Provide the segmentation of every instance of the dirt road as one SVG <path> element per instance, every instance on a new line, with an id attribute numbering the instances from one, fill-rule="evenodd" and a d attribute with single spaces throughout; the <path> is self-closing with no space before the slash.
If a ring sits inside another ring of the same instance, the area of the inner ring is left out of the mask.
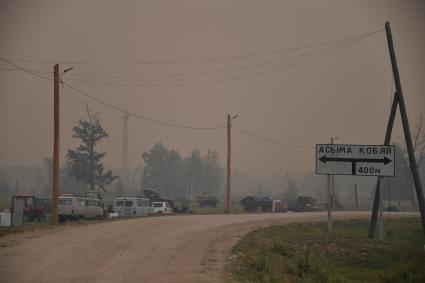
<path id="1" fill-rule="evenodd" d="M 65 225 L 57 228 L 19 234 L 13 234 L 0 238 L 0 282 L 149 282 L 223 282 L 223 266 L 229 259 L 230 248 L 246 233 L 253 229 L 273 224 L 325 220 L 326 213 L 288 213 L 281 214 L 202 215 L 152 217 L 106 222 L 88 225 Z M 359 213 L 341 212 L 336 214 L 336 218 L 346 218 L 369 217 L 369 213 Z"/>

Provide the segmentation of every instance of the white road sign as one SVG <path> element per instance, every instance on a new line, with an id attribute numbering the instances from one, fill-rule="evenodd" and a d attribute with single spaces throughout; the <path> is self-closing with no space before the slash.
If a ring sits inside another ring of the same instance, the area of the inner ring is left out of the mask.
<path id="1" fill-rule="evenodd" d="M 374 176 L 395 176 L 395 150 L 394 146 L 373 145 L 354 145 L 332 144 L 316 144 L 316 174 L 345 175 Z"/>

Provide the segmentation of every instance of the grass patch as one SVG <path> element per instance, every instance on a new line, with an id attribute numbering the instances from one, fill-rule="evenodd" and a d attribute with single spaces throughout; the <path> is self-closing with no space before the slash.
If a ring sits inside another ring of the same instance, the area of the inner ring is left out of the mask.
<path id="1" fill-rule="evenodd" d="M 2 237 L 9 234 L 26 232 L 29 231 L 33 231 L 43 229 L 50 228 L 50 222 L 46 221 L 44 222 L 24 222 L 21 226 L 11 227 L 0 227 L 0 237 Z"/>
<path id="2" fill-rule="evenodd" d="M 389 282 L 425 282 L 425 257 L 424 246 L 425 240 L 419 218 L 405 218 L 401 219 L 389 219 L 385 221 L 386 237 L 384 242 L 367 239 L 368 222 L 364 220 L 335 221 L 333 226 L 334 230 L 333 235 L 327 235 L 327 223 L 311 223 L 279 225 L 253 231 L 245 236 L 231 251 L 236 256 L 231 266 L 232 277 L 229 282 Z"/>

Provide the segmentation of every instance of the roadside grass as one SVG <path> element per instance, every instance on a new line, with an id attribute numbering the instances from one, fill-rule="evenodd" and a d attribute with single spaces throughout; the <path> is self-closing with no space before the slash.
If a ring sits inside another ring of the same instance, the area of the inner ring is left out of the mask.
<path id="1" fill-rule="evenodd" d="M 41 222 L 36 222 L 38 221 L 30 222 L 24 222 L 21 226 L 11 227 L 0 227 L 0 237 L 6 236 L 6 235 L 15 233 L 19 233 L 44 229 L 51 228 L 54 226 L 50 226 L 50 221 L 45 220 L 47 221 Z"/>
<path id="2" fill-rule="evenodd" d="M 231 275 L 228 282 L 388 282 L 425 282 L 425 253 L 424 248 L 425 240 L 419 218 L 386 219 L 385 224 L 386 236 L 384 242 L 367 239 L 368 224 L 367 220 L 334 221 L 334 233 L 328 236 L 326 223 L 309 223 L 280 225 L 252 231 L 243 238 L 232 250 L 235 257 L 230 267 Z"/>

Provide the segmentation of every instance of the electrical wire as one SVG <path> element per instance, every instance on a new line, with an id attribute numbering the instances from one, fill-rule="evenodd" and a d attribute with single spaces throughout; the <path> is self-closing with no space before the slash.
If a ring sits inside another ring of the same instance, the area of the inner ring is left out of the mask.
<path id="1" fill-rule="evenodd" d="M 69 80 L 91 84 L 104 85 L 115 86 L 138 87 L 169 87 L 188 86 L 199 85 L 212 84 L 231 81 L 244 79 L 246 78 L 253 77 L 275 72 L 302 64 L 313 60 L 321 57 L 338 50 L 346 46 L 347 45 L 342 45 L 327 51 L 319 53 L 315 56 L 313 56 L 307 59 L 275 68 L 262 71 L 255 72 L 243 75 L 228 77 L 223 79 L 209 80 L 191 82 L 183 83 L 168 83 L 170 84 L 162 83 L 151 83 L 145 84 L 112 82 L 70 78 L 66 78 Z"/>
<path id="2" fill-rule="evenodd" d="M 174 77 L 187 76 L 198 75 L 213 74 L 222 72 L 239 70 L 257 67 L 283 62 L 302 57 L 310 55 L 323 51 L 331 49 L 337 46 L 341 46 L 353 41 L 352 39 L 351 41 L 346 41 L 343 43 L 336 44 L 319 49 L 314 50 L 309 52 L 275 60 L 268 61 L 260 63 L 240 66 L 207 71 L 193 72 L 174 73 L 168 74 L 144 75 L 116 75 L 94 74 L 75 73 L 75 72 L 63 76 L 63 78 L 68 78 L 72 80 L 76 80 L 75 77 L 110 78 L 155 78 Z M 0 71 L 18 71 L 21 69 L 15 68 L 0 68 Z M 50 71 L 39 70 L 31 70 L 39 73 L 54 73 Z"/>
<path id="3" fill-rule="evenodd" d="M 107 66 L 120 66 L 143 65 L 159 65 L 170 64 L 189 63 L 206 62 L 213 61 L 232 60 L 273 54 L 282 53 L 304 49 L 336 43 L 341 42 L 363 36 L 368 36 L 384 31 L 384 28 L 367 34 L 353 36 L 337 40 L 322 42 L 301 46 L 290 48 L 274 50 L 262 52 L 231 56 L 214 57 L 194 59 L 167 60 L 159 61 L 128 62 L 121 62 L 123 63 L 115 62 L 104 63 L 96 62 L 82 62 L 68 61 L 59 62 L 61 61 L 43 60 L 34 60 L 14 58 L 8 58 L 8 60 L 16 62 L 31 63 L 50 64 L 61 63 L 59 64 L 80 65 Z"/>
<path id="4" fill-rule="evenodd" d="M 51 74 L 54 72 L 50 71 L 49 71 L 37 69 L 26 69 L 37 73 Z M 22 71 L 21 69 L 17 68 L 0 68 L 0 71 Z"/>
<path id="5" fill-rule="evenodd" d="M 0 57 L 0 60 L 14 67 L 18 70 L 25 72 L 39 78 L 53 82 L 54 80 L 50 78 L 44 76 L 37 73 L 36 72 L 36 71 L 24 68 L 18 65 L 17 65 L 9 60 L 2 57 Z"/>
<path id="6" fill-rule="evenodd" d="M 115 110 L 126 113 L 129 115 L 139 119 L 159 124 L 170 127 L 187 129 L 198 130 L 217 130 L 226 128 L 225 126 L 209 127 L 197 127 L 185 125 L 176 124 L 162 121 L 158 120 L 139 114 L 128 111 L 125 109 L 117 106 L 95 97 L 69 84 L 62 81 L 62 85 L 67 87 L 80 94 L 92 100 L 109 107 Z M 50 81 L 54 83 L 54 80 L 50 78 L 40 75 L 32 71 L 15 64 L 11 62 L 7 59 L 0 57 L 0 60 L 20 70 L 30 74 L 41 79 Z"/>
<path id="7" fill-rule="evenodd" d="M 246 130 L 235 126 L 233 126 L 231 127 L 235 129 L 238 131 L 250 136 L 255 137 L 262 140 L 272 143 L 282 145 L 288 147 L 300 148 L 305 149 L 312 149 L 315 147 L 311 146 L 301 145 L 297 144 L 293 144 L 287 143 L 273 139 L 265 137 L 259 135 Z"/>
<path id="8" fill-rule="evenodd" d="M 231 67 L 214 70 L 194 72 L 173 73 L 167 74 L 145 75 L 115 75 L 93 74 L 89 74 L 73 73 L 65 76 L 67 78 L 82 77 L 105 78 L 153 78 L 176 77 L 187 76 L 200 75 L 220 73 L 223 72 L 239 70 L 253 68 L 273 64 L 279 63 L 302 57 L 310 55 L 334 48 L 334 47 L 343 45 L 349 43 L 345 41 L 346 42 L 337 44 L 316 50 L 297 55 L 279 59 L 276 60 L 272 60 L 260 63 L 240 66 L 235 67 Z M 351 40 L 350 42 L 355 41 Z"/>
<path id="9" fill-rule="evenodd" d="M 274 72 L 280 71 L 280 70 L 292 67 L 308 62 L 326 55 L 338 50 L 346 46 L 354 43 L 358 41 L 374 35 L 381 31 L 377 31 L 356 39 L 353 39 L 352 41 L 337 45 L 328 50 L 323 51 L 319 52 L 315 55 L 303 60 L 268 70 L 255 72 L 243 75 L 228 77 L 223 79 L 209 80 L 191 82 L 183 83 L 149 83 L 145 84 L 131 83 L 125 83 L 91 80 L 71 78 L 66 78 L 69 80 L 91 84 L 106 85 L 115 86 L 138 87 L 169 87 L 188 86 L 209 84 L 213 84 L 217 83 L 244 79 L 249 77 L 258 76 Z"/>
<path id="10" fill-rule="evenodd" d="M 209 127 L 197 127 L 185 125 L 176 124 L 162 121 L 153 119 L 142 115 L 130 112 L 122 108 L 95 97 L 67 83 L 63 82 L 63 85 L 88 98 L 99 103 L 109 107 L 118 111 L 127 113 L 127 114 L 136 118 L 163 125 L 164 126 L 179 128 L 198 130 L 217 130 L 226 128 L 225 126 Z"/>

